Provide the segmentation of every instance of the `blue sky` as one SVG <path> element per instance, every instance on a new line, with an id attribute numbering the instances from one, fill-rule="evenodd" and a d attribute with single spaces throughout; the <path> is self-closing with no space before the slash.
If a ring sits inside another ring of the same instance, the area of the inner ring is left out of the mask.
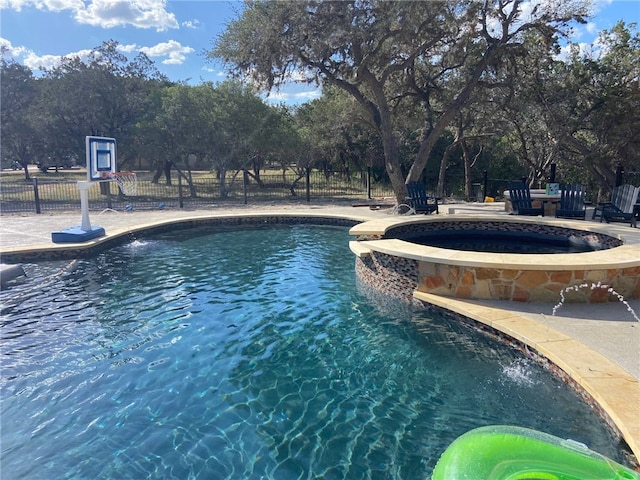
<path id="1" fill-rule="evenodd" d="M 37 74 L 40 66 L 53 67 L 61 56 L 82 55 L 107 40 L 116 40 L 131 60 L 138 51 L 143 51 L 153 60 L 160 71 L 175 81 L 187 81 L 194 84 L 225 79 L 220 65 L 205 60 L 204 52 L 210 48 L 214 39 L 224 30 L 224 24 L 234 18 L 242 3 L 236 1 L 192 0 L 0 0 L 0 44 L 6 48 L 9 56 L 28 66 Z M 594 0 L 595 15 L 589 24 L 576 28 L 573 40 L 580 43 L 591 44 L 600 30 L 610 28 L 619 20 L 640 23 L 640 0 Z M 293 85 L 270 95 L 269 101 L 296 104 L 318 97 L 317 89 L 308 85 Z"/>

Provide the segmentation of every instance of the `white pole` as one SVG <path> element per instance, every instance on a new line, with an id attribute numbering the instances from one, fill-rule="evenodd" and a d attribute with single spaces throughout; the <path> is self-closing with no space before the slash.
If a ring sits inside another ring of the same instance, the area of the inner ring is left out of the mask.
<path id="1" fill-rule="evenodd" d="M 78 181 L 77 184 L 80 192 L 81 208 L 82 217 L 81 228 L 82 230 L 87 232 L 92 230 L 92 229 L 89 217 L 88 189 L 92 186 L 92 182 L 86 181 Z"/>

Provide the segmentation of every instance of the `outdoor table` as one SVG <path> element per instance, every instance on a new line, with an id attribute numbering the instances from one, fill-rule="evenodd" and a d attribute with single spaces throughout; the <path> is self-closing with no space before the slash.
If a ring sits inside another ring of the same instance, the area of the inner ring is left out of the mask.
<path id="1" fill-rule="evenodd" d="M 543 204 L 544 208 L 545 216 L 555 216 L 555 212 L 560 200 L 560 193 L 554 194 L 547 194 L 545 189 L 530 189 L 530 193 L 533 207 L 539 207 Z M 509 191 L 507 190 L 503 192 L 505 200 L 505 211 L 511 212 L 513 209 L 510 199 Z"/>

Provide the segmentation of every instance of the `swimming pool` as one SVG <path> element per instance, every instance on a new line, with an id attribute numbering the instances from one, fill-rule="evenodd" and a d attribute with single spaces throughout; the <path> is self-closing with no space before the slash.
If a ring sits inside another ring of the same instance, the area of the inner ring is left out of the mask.
<path id="1" fill-rule="evenodd" d="M 346 228 L 285 226 L 254 229 L 200 228 L 136 240 L 87 260 L 25 266 L 31 280 L 2 294 L 2 472 L 8 478 L 399 478 L 427 478 L 442 450 L 461 433 L 477 426 L 498 423 L 517 424 L 583 442 L 598 451 L 622 462 L 616 439 L 592 410 L 572 390 L 535 363 L 457 322 L 431 316 L 390 299 L 382 310 L 357 284 Z"/>

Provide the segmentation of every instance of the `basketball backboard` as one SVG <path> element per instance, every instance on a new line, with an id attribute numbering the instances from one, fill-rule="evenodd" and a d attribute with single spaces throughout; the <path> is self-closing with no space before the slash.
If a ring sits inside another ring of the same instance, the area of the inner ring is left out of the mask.
<path id="1" fill-rule="evenodd" d="M 111 173 L 116 173 L 116 142 L 114 138 L 86 136 L 86 153 L 87 175 L 88 181 L 101 181 L 109 178 Z"/>

